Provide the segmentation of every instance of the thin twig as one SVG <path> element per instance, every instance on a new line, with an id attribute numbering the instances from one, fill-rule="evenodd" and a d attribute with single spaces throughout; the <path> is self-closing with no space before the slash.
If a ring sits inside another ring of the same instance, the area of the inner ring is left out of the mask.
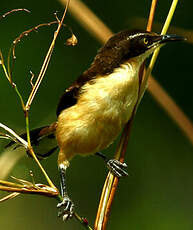
<path id="1" fill-rule="evenodd" d="M 27 9 L 23 8 L 24 9 L 14 9 L 10 11 L 7 12 L 1 16 L 0 17 L 0 21 L 3 17 L 4 18 L 9 15 L 15 12 L 23 11 L 28 13 L 32 13 Z"/>
<path id="2" fill-rule="evenodd" d="M 56 21 L 52 21 L 54 22 L 44 23 L 40 24 L 34 27 L 22 32 L 17 38 L 15 38 L 9 50 L 8 58 L 7 60 L 8 72 L 9 80 L 13 87 L 14 84 L 12 80 L 12 74 L 14 67 L 16 59 L 16 48 L 18 43 L 21 42 L 22 39 L 27 36 L 34 31 L 36 31 L 37 32 L 39 28 L 47 26 L 51 26 L 51 25 L 59 23 Z"/>
<path id="3" fill-rule="evenodd" d="M 32 89 L 34 87 L 33 80 L 35 76 L 33 72 L 30 70 L 31 78 L 30 77 L 30 82 Z"/>
<path id="4" fill-rule="evenodd" d="M 34 31 L 37 32 L 39 28 L 47 26 L 51 26 L 51 25 L 59 23 L 56 21 L 51 21 L 53 22 L 43 23 L 38 25 L 34 27 L 22 32 L 13 42 L 12 55 L 15 59 L 16 57 L 15 50 L 17 45 L 23 38 L 27 36 L 32 32 Z"/>
<path id="5" fill-rule="evenodd" d="M 47 196 L 56 197 L 58 195 L 58 191 L 56 190 L 54 191 L 53 189 L 52 191 L 48 189 L 46 189 L 46 186 L 44 189 L 40 189 L 26 188 L 22 187 L 22 188 L 13 187 L 3 186 L 0 185 L 0 190 L 10 192 L 24 193 L 31 194 L 35 194 Z"/>
<path id="6" fill-rule="evenodd" d="M 85 229 L 92 230 L 92 228 L 90 227 L 86 218 L 82 218 L 76 213 L 74 213 L 74 215 L 75 219 L 76 219 L 82 224 Z"/>
<path id="7" fill-rule="evenodd" d="M 152 0 L 150 11 L 149 16 L 148 23 L 146 29 L 147 31 L 151 31 L 152 29 L 152 27 L 154 19 L 155 13 L 157 2 L 157 0 Z"/>
<path id="8" fill-rule="evenodd" d="M 5 75 L 10 84 L 14 89 L 16 93 L 20 100 L 22 107 L 23 111 L 25 109 L 25 105 L 22 97 L 15 83 L 11 81 L 13 80 L 12 79 L 9 72 L 9 68 L 8 66 L 8 71 L 7 71 L 4 61 L 3 55 L 0 49 L 0 64 L 2 67 Z M 8 60 L 9 58 L 10 54 L 9 56 L 8 54 Z"/>
<path id="9" fill-rule="evenodd" d="M 21 194 L 17 192 L 12 192 L 12 193 L 0 199 L 0 203 L 4 202 L 5 201 L 9 200 L 16 197 L 17 196 Z"/>
<path id="10" fill-rule="evenodd" d="M 4 129 L 6 131 L 10 134 L 16 139 L 17 139 L 19 143 L 21 143 L 27 150 L 28 148 L 28 143 L 18 135 L 11 129 L 5 125 L 1 123 L 0 124 L 0 128 Z"/>
<path id="11" fill-rule="evenodd" d="M 61 28 L 63 24 L 64 19 L 69 5 L 70 0 L 68 0 L 64 13 L 60 22 L 58 22 L 58 27 L 54 34 L 54 37 L 52 41 L 49 49 L 46 56 L 43 64 L 38 77 L 36 81 L 26 104 L 26 108 L 28 111 L 30 107 L 38 89 L 44 76 L 46 71 L 52 54 L 55 44 L 57 37 Z"/>
<path id="12" fill-rule="evenodd" d="M 141 88 L 139 103 L 142 98 L 147 87 L 147 83 L 152 71 L 154 66 L 160 50 L 160 48 L 157 48 L 154 52 L 149 65 L 146 72 Z M 178 2 L 178 0 L 173 0 L 172 4 L 167 17 L 162 30 L 161 34 L 166 34 L 166 33 L 168 29 L 174 13 Z"/>

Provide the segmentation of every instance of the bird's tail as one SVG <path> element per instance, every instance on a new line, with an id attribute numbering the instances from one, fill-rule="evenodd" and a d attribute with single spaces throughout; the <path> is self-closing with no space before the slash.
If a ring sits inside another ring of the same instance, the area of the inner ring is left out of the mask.
<path id="1" fill-rule="evenodd" d="M 58 147 L 57 142 L 55 137 L 55 133 L 57 124 L 56 122 L 52 124 L 51 125 L 38 128 L 30 131 L 30 137 L 32 146 L 36 155 L 39 159 L 43 159 L 46 158 L 52 154 Z M 10 142 L 6 147 L 14 146 L 13 147 L 13 149 L 15 149 L 19 147 L 20 145 L 14 143 L 16 142 Z M 27 138 L 27 137 L 26 133 L 24 133 L 19 136 L 26 140 Z"/>

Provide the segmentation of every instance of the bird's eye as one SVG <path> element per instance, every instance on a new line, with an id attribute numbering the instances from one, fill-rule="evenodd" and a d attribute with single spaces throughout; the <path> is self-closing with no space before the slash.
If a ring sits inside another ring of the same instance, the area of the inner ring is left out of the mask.
<path id="1" fill-rule="evenodd" d="M 150 41 L 146 38 L 144 38 L 143 41 L 146 46 L 149 42 Z"/>

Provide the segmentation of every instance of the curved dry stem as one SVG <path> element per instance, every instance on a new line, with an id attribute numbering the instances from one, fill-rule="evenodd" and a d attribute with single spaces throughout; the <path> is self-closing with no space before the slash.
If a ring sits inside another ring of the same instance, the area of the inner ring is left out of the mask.
<path id="1" fill-rule="evenodd" d="M 47 26 L 50 26 L 54 24 L 58 24 L 58 21 L 51 21 L 53 22 L 43 23 L 38 25 L 34 27 L 22 32 L 18 37 L 14 39 L 13 43 L 12 54 L 14 58 L 16 57 L 15 50 L 17 45 L 22 39 L 30 34 L 30 33 L 35 31 L 36 33 L 39 29 L 39 28 Z"/>
<path id="2" fill-rule="evenodd" d="M 16 12 L 25 11 L 23 12 L 32 13 L 27 9 L 23 8 L 21 9 L 14 9 L 10 11 L 7 12 L 1 16 L 0 15 L 0 20 L 13 13 Z"/>
<path id="3" fill-rule="evenodd" d="M 70 0 L 68 0 L 67 3 L 66 7 L 61 20 L 56 22 L 58 23 L 58 27 L 54 34 L 54 36 L 44 61 L 39 74 L 37 79 L 31 92 L 27 102 L 26 105 L 26 110 L 29 110 L 33 100 L 42 81 L 45 75 L 45 73 L 47 69 L 55 44 L 57 37 L 61 28 L 63 24 L 63 23 L 67 10 L 68 9 Z"/>
<path id="4" fill-rule="evenodd" d="M 35 31 L 37 32 L 39 28 L 47 26 L 51 26 L 51 25 L 59 23 L 56 21 L 52 21 L 54 22 L 43 23 L 38 25 L 23 32 L 16 38 L 15 39 L 13 42 L 11 47 L 10 48 L 8 58 L 7 65 L 8 63 L 8 72 L 11 83 L 12 81 L 12 74 L 16 58 L 16 48 L 18 43 L 21 42 L 22 39 L 27 36 L 31 33 Z"/>

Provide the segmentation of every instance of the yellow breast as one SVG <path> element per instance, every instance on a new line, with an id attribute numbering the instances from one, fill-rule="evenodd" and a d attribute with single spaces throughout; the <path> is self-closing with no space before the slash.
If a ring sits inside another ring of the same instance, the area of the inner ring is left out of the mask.
<path id="1" fill-rule="evenodd" d="M 124 125 L 130 118 L 138 97 L 138 91 L 139 87 L 138 78 L 138 69 L 134 68 L 134 65 L 130 64 L 124 64 L 119 68 L 115 69 L 113 73 L 108 76 L 100 77 L 96 78 L 91 84 L 87 83 L 82 88 L 82 92 L 78 100 L 77 104 L 63 111 L 58 118 L 58 125 L 56 134 L 59 146 L 62 152 L 70 158 L 75 154 L 91 154 L 101 150 L 109 146 L 114 140 L 120 132 Z"/>

